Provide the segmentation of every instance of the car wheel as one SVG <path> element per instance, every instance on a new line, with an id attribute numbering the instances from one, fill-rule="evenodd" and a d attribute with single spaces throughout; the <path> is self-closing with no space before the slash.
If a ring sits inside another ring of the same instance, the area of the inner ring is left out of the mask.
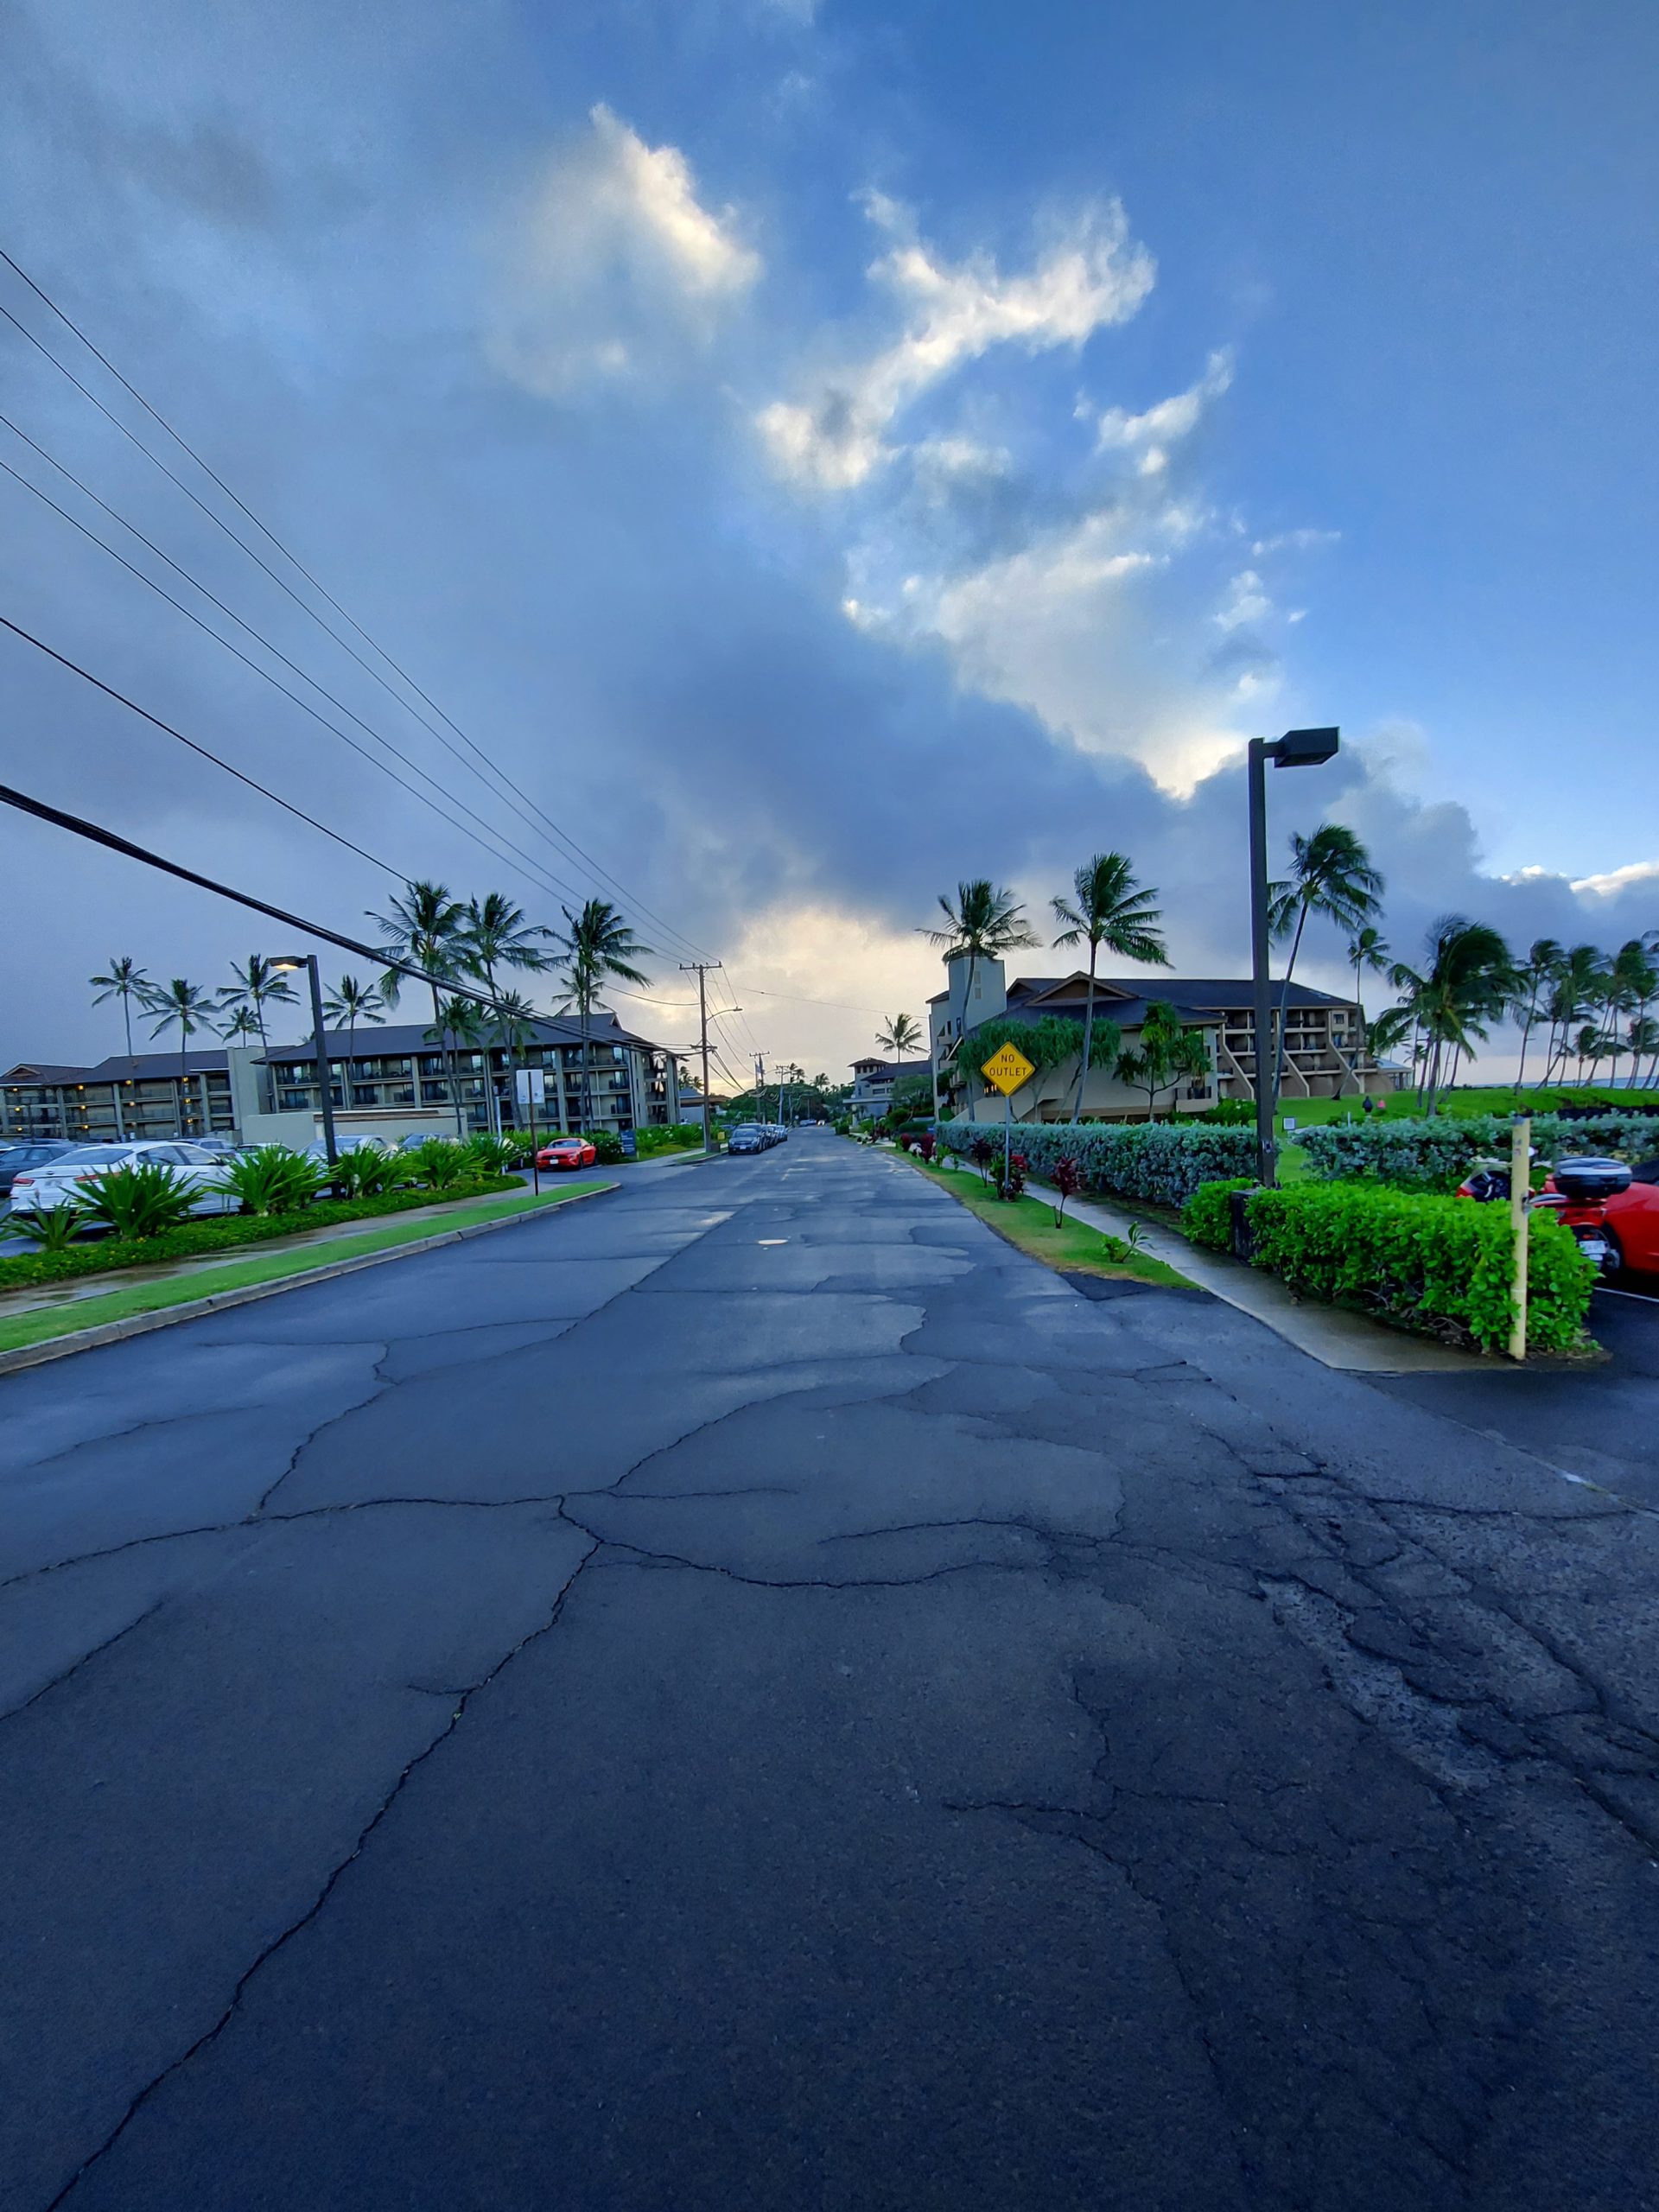
<path id="1" fill-rule="evenodd" d="M 1615 1232 L 1610 1225 L 1604 1224 L 1601 1232 L 1608 1256 L 1603 1265 L 1603 1280 L 1609 1282 L 1618 1282 L 1624 1271 L 1624 1260 L 1622 1247 Z"/>

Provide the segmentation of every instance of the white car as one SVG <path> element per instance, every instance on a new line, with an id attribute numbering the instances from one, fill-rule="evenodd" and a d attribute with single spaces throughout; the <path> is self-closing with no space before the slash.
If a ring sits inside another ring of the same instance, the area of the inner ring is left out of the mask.
<path id="1" fill-rule="evenodd" d="M 76 1147 L 45 1164 L 16 1176 L 13 1188 L 13 1211 L 44 1211 L 79 1201 L 99 1177 L 115 1167 L 146 1164 L 162 1166 L 200 1192 L 193 1213 L 219 1213 L 236 1211 L 239 1202 L 222 1187 L 223 1160 L 212 1150 L 183 1140 L 122 1142 Z"/>

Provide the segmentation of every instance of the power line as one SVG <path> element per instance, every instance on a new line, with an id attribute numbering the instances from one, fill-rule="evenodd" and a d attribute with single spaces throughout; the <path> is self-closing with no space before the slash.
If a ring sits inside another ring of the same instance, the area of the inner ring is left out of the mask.
<path id="1" fill-rule="evenodd" d="M 496 780 L 534 813 L 567 851 L 664 929 L 696 952 L 701 950 L 664 918 L 637 899 L 509 778 L 493 760 L 376 641 L 293 553 L 3 246 L 0 258 L 75 337 L 304 580 L 330 605 L 385 664 L 442 719 Z M 458 760 L 462 757 L 444 734 L 404 697 L 236 531 L 111 410 L 41 339 L 2 304 L 0 314 L 65 375 L 88 400 L 376 682 Z"/>
<path id="2" fill-rule="evenodd" d="M 424 794 L 404 781 L 311 703 L 252 658 L 156 582 L 2 458 L 0 467 L 56 513 L 232 656 L 340 739 L 371 765 L 438 812 L 451 827 L 461 830 L 510 868 L 515 864 L 508 855 L 516 854 L 524 863 L 527 879 L 554 896 L 581 897 L 572 887 L 543 873 L 537 861 L 399 748 L 330 693 L 250 625 L 156 547 L 150 547 L 192 585 L 280 660 L 395 758 L 477 823 L 488 837 L 499 839 L 506 852 L 484 841 L 446 813 Z M 105 510 L 147 545 L 151 542 L 112 510 Z M 79 482 L 64 469 L 71 482 Z"/>
<path id="3" fill-rule="evenodd" d="M 0 626 L 78 675 L 102 692 L 268 799 L 398 881 L 408 880 L 404 873 L 321 822 L 118 690 L 0 613 Z"/>
<path id="4" fill-rule="evenodd" d="M 499 1003 L 497 997 L 388 956 L 385 948 L 369 945 L 243 893 L 137 844 L 85 818 L 59 810 L 10 787 L 0 784 L 0 802 L 178 879 L 210 892 L 365 959 L 386 971 L 423 982 L 452 997 L 463 998 L 494 1011 Z"/>
<path id="5" fill-rule="evenodd" d="M 826 1001 L 820 999 L 763 989 L 750 983 L 745 983 L 734 978 L 739 987 L 747 993 L 781 999 L 791 1002 L 803 1003 L 840 1010 L 853 1011 L 881 1016 L 882 1009 L 871 1007 L 850 1005 L 846 1002 Z"/>

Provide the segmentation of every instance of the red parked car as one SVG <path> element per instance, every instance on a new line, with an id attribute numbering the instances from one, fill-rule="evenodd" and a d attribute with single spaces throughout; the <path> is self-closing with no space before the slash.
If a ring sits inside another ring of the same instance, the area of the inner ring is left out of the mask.
<path id="1" fill-rule="evenodd" d="M 1613 1274 L 1626 1269 L 1643 1274 L 1659 1275 L 1659 1156 L 1641 1162 L 1631 1170 L 1628 1186 L 1601 1197 L 1592 1210 L 1599 1217 L 1603 1235 L 1611 1249 Z M 1572 1228 L 1586 1211 L 1571 1199 L 1561 1210 L 1561 1218 Z M 1544 1185 L 1547 1191 L 1557 1190 L 1556 1176 L 1552 1175 Z"/>
<path id="2" fill-rule="evenodd" d="M 596 1148 L 589 1141 L 580 1137 L 563 1137 L 550 1141 L 537 1153 L 537 1166 L 545 1170 L 577 1169 L 594 1166 L 596 1161 Z"/>

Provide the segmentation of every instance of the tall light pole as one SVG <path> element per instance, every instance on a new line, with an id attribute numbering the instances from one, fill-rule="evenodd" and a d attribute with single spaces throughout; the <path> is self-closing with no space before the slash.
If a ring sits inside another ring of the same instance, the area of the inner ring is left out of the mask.
<path id="1" fill-rule="evenodd" d="M 331 1167 L 337 1162 L 338 1155 L 332 1098 L 332 1081 L 325 1040 L 324 1019 L 318 961 L 315 955 L 282 957 L 272 959 L 270 964 L 276 972 L 293 972 L 303 968 L 308 973 L 313 1020 L 314 1045 L 326 1156 Z M 347 1097 L 351 1078 L 349 1059 L 346 1075 Z"/>
<path id="2" fill-rule="evenodd" d="M 1330 760 L 1338 750 L 1339 733 L 1336 728 L 1294 730 L 1274 741 L 1252 739 L 1248 752 L 1252 956 L 1254 996 L 1254 1055 L 1258 1179 L 1266 1186 L 1276 1180 L 1277 1064 L 1272 1033 L 1272 996 L 1270 982 L 1265 763 L 1270 758 L 1279 768 L 1317 766 Z"/>

